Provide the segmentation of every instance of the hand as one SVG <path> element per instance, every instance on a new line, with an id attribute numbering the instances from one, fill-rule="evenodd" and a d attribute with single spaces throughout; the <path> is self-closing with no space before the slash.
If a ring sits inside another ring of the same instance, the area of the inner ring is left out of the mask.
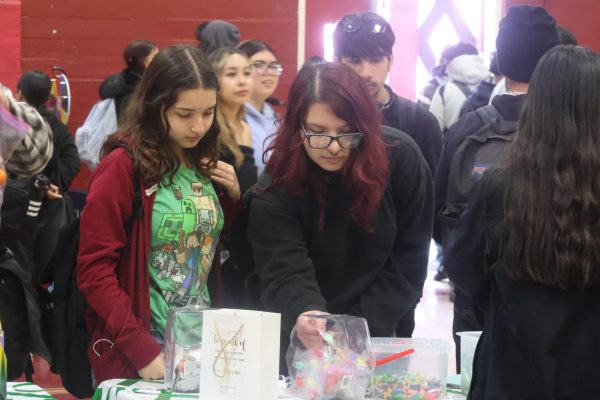
<path id="1" fill-rule="evenodd" d="M 326 330 L 326 323 L 325 319 L 311 317 L 311 315 L 326 315 L 328 314 L 321 311 L 313 310 L 302 313 L 297 319 L 295 328 L 298 338 L 307 349 L 312 350 L 319 350 L 322 346 L 322 339 L 321 334 Z"/>
<path id="2" fill-rule="evenodd" d="M 233 166 L 222 161 L 218 161 L 216 166 L 211 172 L 211 180 L 221 185 L 224 189 L 227 195 L 231 200 L 235 201 L 239 201 L 241 193 L 238 180 Z"/>
<path id="3" fill-rule="evenodd" d="M 53 200 L 62 199 L 63 197 L 60 193 L 58 188 L 56 185 L 50 184 L 50 186 L 48 190 L 46 192 L 46 196 L 49 200 Z"/>
<path id="4" fill-rule="evenodd" d="M 164 378 L 165 372 L 164 358 L 164 354 L 161 352 L 152 362 L 140 370 L 138 371 L 138 375 L 143 379 L 156 380 Z"/>

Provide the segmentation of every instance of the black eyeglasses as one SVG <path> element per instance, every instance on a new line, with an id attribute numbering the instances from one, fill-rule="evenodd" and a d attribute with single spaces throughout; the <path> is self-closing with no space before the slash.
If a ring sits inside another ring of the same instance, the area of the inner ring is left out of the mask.
<path id="1" fill-rule="evenodd" d="M 388 25 L 387 22 L 383 22 L 380 20 L 373 18 L 363 18 L 351 16 L 346 16 L 341 19 L 337 24 L 340 25 L 343 32 L 350 33 L 356 32 L 364 28 L 369 29 L 370 32 L 375 33 L 382 33 L 386 31 Z"/>
<path id="2" fill-rule="evenodd" d="M 316 149 L 324 149 L 329 147 L 334 140 L 336 141 L 341 148 L 350 149 L 358 147 L 363 137 L 363 133 L 352 133 L 336 135 L 332 135 L 318 134 L 306 131 L 306 130 L 302 124 L 302 129 L 310 147 Z"/>
<path id="3" fill-rule="evenodd" d="M 252 68 L 259 72 L 264 74 L 268 70 L 273 73 L 277 75 L 281 75 L 283 71 L 283 65 L 277 62 L 266 63 L 265 61 L 256 61 L 251 64 Z"/>

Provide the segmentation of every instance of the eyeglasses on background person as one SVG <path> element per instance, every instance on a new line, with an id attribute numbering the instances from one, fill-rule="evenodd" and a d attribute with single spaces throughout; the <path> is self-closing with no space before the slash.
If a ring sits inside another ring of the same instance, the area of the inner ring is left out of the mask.
<path id="1" fill-rule="evenodd" d="M 363 28 L 369 29 L 373 33 L 382 33 L 386 31 L 388 25 L 387 22 L 379 20 L 379 19 L 363 17 L 353 16 L 344 16 L 338 23 L 341 27 L 343 32 L 350 33 L 357 32 Z"/>
<path id="2" fill-rule="evenodd" d="M 251 64 L 252 68 L 259 72 L 260 73 L 267 73 L 267 70 L 272 73 L 276 74 L 277 76 L 281 75 L 283 71 L 283 67 L 281 63 L 275 62 L 274 62 L 267 64 L 266 62 L 262 61 L 256 61 Z"/>
<path id="3" fill-rule="evenodd" d="M 334 140 L 336 141 L 341 148 L 350 149 L 358 147 L 363 137 L 363 133 L 351 133 L 336 135 L 329 135 L 313 133 L 305 129 L 302 124 L 302 129 L 310 147 L 317 149 L 324 149 L 329 147 Z"/>

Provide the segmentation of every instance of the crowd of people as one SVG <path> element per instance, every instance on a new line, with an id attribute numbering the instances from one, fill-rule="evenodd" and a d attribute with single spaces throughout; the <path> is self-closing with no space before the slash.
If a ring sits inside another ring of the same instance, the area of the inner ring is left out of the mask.
<path id="1" fill-rule="evenodd" d="M 160 49 L 149 40 L 135 40 L 123 52 L 126 69 L 105 79 L 100 88 L 100 98 L 115 98 L 119 129 L 107 138 L 92 176 L 81 220 L 76 283 L 87 301 L 88 353 L 95 383 L 114 378 L 163 379 L 165 368 L 162 350 L 168 309 L 175 306 L 232 307 L 273 311 L 281 314 L 281 373 L 287 372 L 283 360 L 293 328 L 304 346 L 310 348 L 321 340 L 322 330 L 310 315 L 326 313 L 355 315 L 366 319 L 372 337 L 411 337 L 415 326 L 414 313 L 423 292 L 432 237 L 443 247 L 443 272 L 455 286 L 453 332 L 484 330 L 475 357 L 470 399 L 591 397 L 598 347 L 592 342 L 600 324 L 593 311 L 598 305 L 600 241 L 596 236 L 600 199 L 597 170 L 600 159 L 600 55 L 582 46 L 540 6 L 512 6 L 500 23 L 494 56 L 488 68 L 473 44 L 461 42 L 446 49 L 418 103 L 397 95 L 386 82 L 393 61 L 394 32 L 388 21 L 371 11 L 341 16 L 333 32 L 334 62 L 315 59 L 304 64 L 293 80 L 283 116 L 270 105 L 284 68 L 269 43 L 256 39 L 242 41 L 239 29 L 225 20 L 202 23 L 195 32 L 200 45 L 173 45 Z M 31 133 L 5 165 L 12 179 L 43 173 L 50 179 L 43 208 L 56 217 L 49 226 L 57 230 L 69 217 L 63 198 L 79 168 L 78 152 L 68 131 L 44 106 L 49 95 L 50 78 L 36 71 L 23 74 L 15 98 L 0 86 L 0 104 L 31 126 Z M 0 244 L 14 249 L 18 259 L 34 276 L 49 256 L 31 250 L 52 248 L 53 230 L 44 229 L 24 241 L 17 234 L 0 232 Z"/>

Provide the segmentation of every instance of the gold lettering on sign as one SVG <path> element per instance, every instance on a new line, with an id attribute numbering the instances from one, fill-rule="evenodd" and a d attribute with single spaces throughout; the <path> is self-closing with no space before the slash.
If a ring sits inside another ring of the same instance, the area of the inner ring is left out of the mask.
<path id="1" fill-rule="evenodd" d="M 245 352 L 245 341 L 241 340 L 244 324 L 241 324 L 233 336 L 225 341 L 217 324 L 215 321 L 215 332 L 216 334 L 215 341 L 220 347 L 220 348 L 215 358 L 212 366 L 213 374 L 219 378 L 228 377 L 232 374 L 230 368 L 230 359 L 227 350 L 229 346 L 237 347 L 240 344 Z M 219 369 L 218 366 L 220 359 L 222 364 L 223 368 Z"/>

